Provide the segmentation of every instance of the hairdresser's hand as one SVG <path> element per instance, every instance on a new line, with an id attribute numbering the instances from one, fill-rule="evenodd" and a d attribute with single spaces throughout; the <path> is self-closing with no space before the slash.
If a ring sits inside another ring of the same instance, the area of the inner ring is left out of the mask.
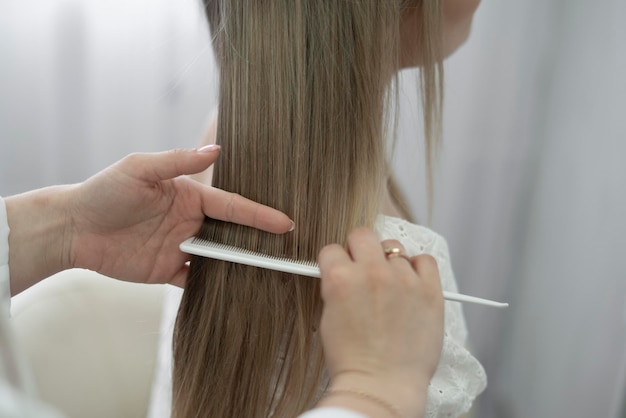
<path id="1" fill-rule="evenodd" d="M 330 395 L 323 400 L 323 404 L 348 407 L 375 416 L 391 416 L 381 404 L 365 397 L 340 392 L 344 390 L 366 392 L 391 404 L 405 416 L 419 416 L 424 413 L 427 386 L 435 371 L 441 353 L 443 337 L 443 299 L 436 262 L 431 256 L 423 255 L 408 259 L 401 257 L 386 258 L 383 247 L 404 249 L 398 241 L 391 240 L 380 243 L 376 235 L 368 229 L 357 229 L 348 237 L 348 253 L 339 245 L 326 246 L 319 254 L 324 305 L 320 330 L 331 380 Z"/>
<path id="2" fill-rule="evenodd" d="M 198 232 L 205 216 L 251 226 L 275 233 L 285 233 L 293 226 L 292 222 L 286 215 L 233 194 L 206 186 L 183 175 L 197 173 L 204 170 L 218 159 L 219 147 L 206 147 L 199 150 L 180 150 L 150 154 L 132 154 L 84 182 L 76 185 L 47 188 L 6 199 L 10 228 L 10 261 L 12 294 L 15 294 L 42 279 L 61 270 L 74 267 L 86 268 L 122 280 L 150 283 L 169 283 L 184 287 L 187 271 L 186 262 L 190 257 L 177 249 L 180 242 Z"/>

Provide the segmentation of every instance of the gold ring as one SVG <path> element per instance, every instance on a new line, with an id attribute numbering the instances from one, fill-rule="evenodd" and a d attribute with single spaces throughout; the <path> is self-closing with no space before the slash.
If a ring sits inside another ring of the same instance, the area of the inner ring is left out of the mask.
<path id="1" fill-rule="evenodd" d="M 385 256 L 387 259 L 398 258 L 396 257 L 401 257 L 410 262 L 410 259 L 404 251 L 397 247 L 385 247 L 384 250 Z"/>

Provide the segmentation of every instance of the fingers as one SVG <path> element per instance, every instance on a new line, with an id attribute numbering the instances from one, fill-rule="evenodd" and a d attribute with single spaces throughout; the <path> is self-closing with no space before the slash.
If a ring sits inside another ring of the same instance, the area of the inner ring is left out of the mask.
<path id="1" fill-rule="evenodd" d="M 349 253 L 354 260 L 358 262 L 379 262 L 384 260 L 384 254 L 382 253 L 379 239 L 375 233 L 369 229 L 365 228 L 357 228 L 348 237 L 347 241 Z"/>
<path id="2" fill-rule="evenodd" d="M 427 254 L 416 256 L 411 258 L 411 264 L 415 270 L 419 274 L 426 276 L 438 275 L 438 266 L 436 260 L 431 256 Z"/>
<path id="3" fill-rule="evenodd" d="M 423 254 L 411 258 L 411 264 L 416 273 L 420 277 L 432 288 L 435 293 L 441 294 L 441 285 L 437 261 L 431 256 L 427 254 Z"/>
<path id="4" fill-rule="evenodd" d="M 318 256 L 318 263 L 320 268 L 321 282 L 321 296 L 325 302 L 332 293 L 342 293 L 337 291 L 333 291 L 330 289 L 336 289 L 338 285 L 340 286 L 341 282 L 354 275 L 351 270 L 352 266 L 352 260 L 343 247 L 337 244 L 333 244 L 323 247 Z"/>
<path id="5" fill-rule="evenodd" d="M 279 211 L 252 201 L 234 193 L 230 193 L 219 189 L 201 185 L 198 182 L 196 186 L 202 188 L 203 211 L 206 216 L 223 221 L 230 222 L 253 227 L 265 231 L 278 234 L 285 233 L 294 229 L 294 223 L 288 216 Z"/>
<path id="6" fill-rule="evenodd" d="M 320 267 L 320 272 L 322 277 L 326 276 L 331 274 L 333 270 L 344 264 L 349 264 L 352 260 L 344 248 L 337 244 L 331 244 L 323 247 L 318 256 L 318 263 Z"/>
<path id="7" fill-rule="evenodd" d="M 179 149 L 157 153 L 142 153 L 132 154 L 125 158 L 120 163 L 124 169 L 140 179 L 151 182 L 154 182 L 171 179 L 182 175 L 195 174 L 204 170 L 216 161 L 219 155 L 220 146 L 214 145 L 210 145 L 199 149 Z"/>
<path id="8" fill-rule="evenodd" d="M 381 242 L 383 251 L 388 262 L 392 264 L 397 270 L 400 276 L 407 280 L 411 280 L 415 279 L 416 270 L 415 270 L 411 260 L 406 253 L 405 247 L 398 240 L 390 239 Z"/>
<path id="9" fill-rule="evenodd" d="M 378 287 L 378 282 L 383 283 L 390 279 L 396 279 L 405 282 L 411 282 L 416 280 L 416 274 L 408 258 L 398 257 L 386 258 L 383 249 L 387 247 L 399 249 L 403 254 L 405 251 L 404 247 L 398 240 L 388 240 L 381 242 L 373 231 L 365 228 L 358 228 L 348 236 L 348 243 L 349 253 L 337 244 L 328 245 L 320 251 L 318 258 L 322 280 L 322 297 L 325 301 L 331 294 L 343 298 L 343 293 L 353 291 L 352 286 L 361 286 L 368 282 L 370 286 Z M 361 284 L 354 283 L 349 284 L 355 280 Z"/>
<path id="10" fill-rule="evenodd" d="M 359 228 L 352 232 L 348 238 L 348 246 L 351 257 L 358 263 L 363 263 L 372 266 L 383 263 L 390 263 L 404 276 L 414 272 L 403 245 L 397 240 L 387 240 L 380 242 L 376 234 L 371 230 L 364 228 Z M 384 249 L 397 249 L 402 256 L 385 254 Z"/>
<path id="11" fill-rule="evenodd" d="M 403 259 L 410 262 L 409 258 L 404 247 L 400 241 L 393 239 L 389 239 L 381 242 L 383 252 L 388 260 Z"/>
<path id="12" fill-rule="evenodd" d="M 238 195 L 202 185 L 198 182 L 193 189 L 201 197 L 203 213 L 212 218 L 253 227 L 268 232 L 279 234 L 293 230 L 294 224 L 288 216 L 279 211 L 257 203 Z M 219 155 L 219 145 L 208 145 L 199 149 L 185 150 L 181 149 L 158 153 L 132 154 L 122 160 L 119 164 L 119 168 L 137 178 L 150 183 L 172 179 L 179 176 L 193 174 L 203 171 L 216 161 Z"/>
<path id="13" fill-rule="evenodd" d="M 396 265 L 404 271 L 415 270 L 412 261 L 406 254 L 406 250 L 400 241 L 393 239 L 385 240 L 381 242 L 375 233 L 369 229 L 365 228 L 358 228 L 349 235 L 347 240 L 349 255 L 339 246 L 333 245 L 324 248 L 320 254 L 320 269 L 323 260 L 328 269 L 333 266 L 333 262 L 343 262 L 353 260 L 359 263 L 373 264 L 387 261 Z"/>

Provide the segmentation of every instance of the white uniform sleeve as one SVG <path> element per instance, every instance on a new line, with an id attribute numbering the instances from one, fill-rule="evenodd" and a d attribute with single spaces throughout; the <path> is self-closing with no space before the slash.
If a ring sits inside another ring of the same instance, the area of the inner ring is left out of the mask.
<path id="1" fill-rule="evenodd" d="M 324 407 L 322 408 L 317 408 L 306 412 L 297 418 L 369 418 L 366 416 L 348 409 L 332 407 Z"/>
<path id="2" fill-rule="evenodd" d="M 5 202 L 0 196 L 0 339 L 0 417 L 27 418 L 31 417 L 46 418 L 60 418 L 61 414 L 40 402 L 34 393 L 34 384 L 31 376 L 26 375 L 25 359 L 20 356 L 15 344 L 8 320 L 10 311 L 9 242 L 8 244 L 9 230 Z"/>
<path id="3" fill-rule="evenodd" d="M 8 240 L 9 234 L 9 230 L 5 202 L 0 195 L 0 307 L 3 311 L 0 314 L 8 317 L 10 308 L 10 287 L 9 264 L 9 244 Z"/>

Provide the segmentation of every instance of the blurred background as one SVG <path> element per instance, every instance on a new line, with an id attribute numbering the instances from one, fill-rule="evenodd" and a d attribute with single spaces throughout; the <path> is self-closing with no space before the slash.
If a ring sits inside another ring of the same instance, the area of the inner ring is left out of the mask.
<path id="1" fill-rule="evenodd" d="M 491 418 L 554 417 L 626 417 L 626 56 L 626 2 L 622 0 L 530 0 L 523 2 L 482 1 L 468 42 L 446 62 L 446 94 L 443 147 L 436 174 L 434 208 L 431 226 L 447 238 L 461 292 L 511 303 L 507 311 L 466 305 L 472 350 L 488 370 L 489 386 L 478 402 L 475 416 Z M 205 20 L 196 0 L 67 0 L 31 1 L 3 0 L 0 4 L 0 194 L 5 196 L 48 185 L 81 181 L 129 153 L 197 145 L 216 101 L 216 73 Z M 401 74 L 401 97 L 396 172 L 419 220 L 428 221 L 414 71 Z"/>

